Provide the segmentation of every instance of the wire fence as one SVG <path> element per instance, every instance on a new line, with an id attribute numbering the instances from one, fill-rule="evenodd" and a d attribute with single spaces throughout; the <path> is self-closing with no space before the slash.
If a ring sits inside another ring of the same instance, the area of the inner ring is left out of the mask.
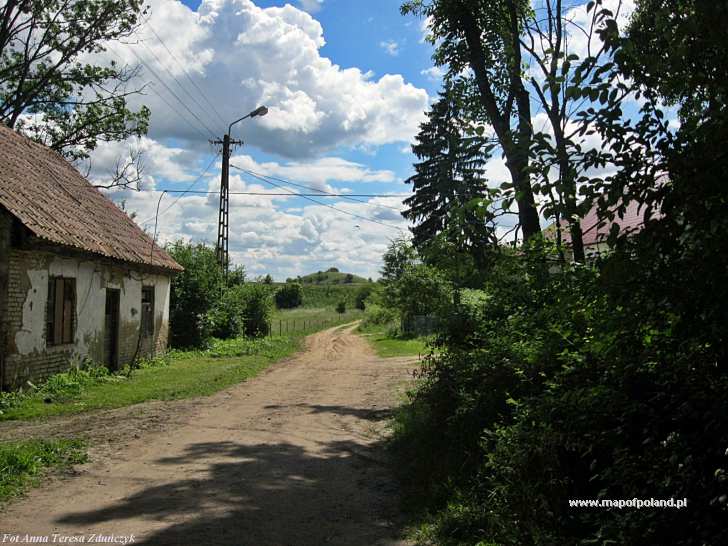
<path id="1" fill-rule="evenodd" d="M 323 330 L 361 318 L 355 315 L 343 314 L 335 318 L 283 318 L 271 320 L 268 325 L 268 337 L 279 337 L 297 333 L 304 334 L 314 333 Z"/>

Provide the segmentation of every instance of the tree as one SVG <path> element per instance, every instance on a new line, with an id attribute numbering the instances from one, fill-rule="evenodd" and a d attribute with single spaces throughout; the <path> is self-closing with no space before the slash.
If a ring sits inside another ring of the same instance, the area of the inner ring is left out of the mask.
<path id="1" fill-rule="evenodd" d="M 387 284 L 397 280 L 403 275 L 408 266 L 418 263 L 417 252 L 409 240 L 402 236 L 391 241 L 389 246 L 383 257 L 382 282 Z"/>
<path id="2" fill-rule="evenodd" d="M 119 66 L 115 61 L 103 66 L 94 57 L 107 50 L 107 43 L 131 37 L 145 11 L 142 0 L 7 0 L 0 9 L 0 119 L 7 125 L 56 150 L 72 161 L 85 160 L 100 141 L 119 141 L 133 135 L 139 136 L 146 134 L 150 112 L 145 106 L 135 112 L 128 108 L 127 97 L 140 91 L 129 86 L 138 69 Z M 121 164 L 120 172 L 130 174 L 124 165 L 135 166 L 133 162 Z"/>
<path id="3" fill-rule="evenodd" d="M 488 187 L 484 174 L 484 169 L 493 146 L 473 128 L 473 109 L 462 92 L 448 84 L 428 114 L 428 121 L 422 124 L 413 151 L 420 161 L 414 165 L 416 173 L 406 181 L 412 184 L 414 194 L 403 202 L 410 208 L 403 212 L 404 218 L 417 223 L 411 228 L 414 246 L 422 252 L 441 232 L 457 240 L 458 246 L 467 247 L 475 254 L 482 254 L 484 246 L 496 246 L 495 226 L 492 221 L 495 216 L 491 209 L 492 202 L 497 192 Z"/>
<path id="4" fill-rule="evenodd" d="M 342 314 L 346 312 L 346 303 L 343 299 L 337 303 L 336 309 L 337 313 Z"/>
<path id="5" fill-rule="evenodd" d="M 350 284 L 354 282 L 354 278 L 353 274 L 349 273 L 348 272 L 345 276 L 344 280 L 344 284 Z"/>
<path id="6" fill-rule="evenodd" d="M 297 283 L 289 283 L 278 289 L 275 294 L 275 302 L 278 309 L 289 309 L 301 306 L 303 302 L 303 293 L 302 286 Z"/>
<path id="7" fill-rule="evenodd" d="M 448 77 L 455 77 L 470 68 L 488 122 L 493 128 L 502 148 L 518 207 L 519 221 L 525 240 L 541 233 L 530 177 L 529 156 L 533 139 L 530 96 L 523 80 L 523 59 L 520 44 L 521 21 L 529 3 L 521 0 L 409 0 L 402 5 L 402 13 L 412 13 L 430 19 L 431 40 L 437 46 L 434 58 L 437 66 L 447 66 Z"/>
<path id="8" fill-rule="evenodd" d="M 263 283 L 269 285 L 271 285 L 273 282 L 272 276 L 270 274 L 266 274 L 266 275 L 263 280 Z"/>

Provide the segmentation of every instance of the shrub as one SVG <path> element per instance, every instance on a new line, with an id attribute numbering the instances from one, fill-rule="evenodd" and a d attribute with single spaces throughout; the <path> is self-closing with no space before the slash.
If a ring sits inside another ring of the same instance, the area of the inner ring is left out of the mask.
<path id="1" fill-rule="evenodd" d="M 451 285 L 447 278 L 439 270 L 424 264 L 405 266 L 399 278 L 386 284 L 384 296 L 387 304 L 397 309 L 402 318 L 406 320 L 413 316 L 434 314 L 447 315 L 452 304 L 453 295 Z"/>
<path id="2" fill-rule="evenodd" d="M 303 304 L 303 290 L 301 284 L 295 283 L 289 283 L 277 290 L 275 294 L 275 301 L 277 309 L 289 309 L 298 307 Z"/>
<path id="3" fill-rule="evenodd" d="M 345 301 L 341 301 L 337 304 L 336 309 L 337 313 L 342 314 L 346 312 L 346 303 Z"/>
<path id="4" fill-rule="evenodd" d="M 247 284 L 243 290 L 243 298 L 244 332 L 247 337 L 259 337 L 267 334 L 268 332 L 273 305 L 270 290 L 264 286 L 253 284 Z"/>
<path id="5" fill-rule="evenodd" d="M 365 315 L 363 321 L 363 326 L 380 326 L 393 324 L 397 324 L 399 321 L 399 316 L 396 310 L 392 308 L 383 306 L 377 303 L 371 302 L 366 305 Z"/>
<path id="6" fill-rule="evenodd" d="M 232 287 L 226 290 L 223 296 L 208 314 L 208 318 L 213 336 L 220 339 L 228 339 L 243 335 L 250 337 L 258 337 L 267 333 L 272 309 L 270 290 L 264 285 L 252 283 Z"/>
<path id="7" fill-rule="evenodd" d="M 210 310 L 207 315 L 207 320 L 211 336 L 220 339 L 227 339 L 235 337 L 242 334 L 244 330 L 245 318 L 245 305 L 244 294 L 250 285 L 239 285 L 227 289 Z"/>
<path id="8" fill-rule="evenodd" d="M 725 543 L 728 537 L 724 524 L 728 491 L 726 479 L 728 423 L 718 418 L 728 385 L 728 377 L 714 366 L 722 349 L 709 343 L 710 335 L 696 329 L 662 297 L 651 303 L 656 286 L 635 283 L 654 260 L 638 261 L 629 253 L 610 257 L 598 270 L 581 267 L 559 273 L 546 274 L 544 262 L 516 259 L 502 263 L 491 273 L 484 292 L 468 293 L 461 307 L 446 321 L 439 352 L 429 356 L 423 367 L 420 386 L 412 395 L 408 413 L 398 417 L 397 444 L 400 455 L 408 462 L 409 480 L 427 492 L 438 514 L 432 529 L 436 543 L 477 544 L 480 540 L 505 545 L 566 543 L 663 544 Z M 636 498 L 688 498 L 688 509 L 614 511 L 569 509 L 568 499 L 590 498 L 627 499 Z"/>
<path id="9" fill-rule="evenodd" d="M 172 277 L 170 309 L 170 346 L 182 348 L 206 346 L 211 333 L 207 315 L 213 305 L 221 296 L 224 284 L 223 272 L 217 261 L 214 249 L 203 244 L 193 244 L 182 241 L 177 241 L 168 246 L 166 250 L 185 269 Z"/>

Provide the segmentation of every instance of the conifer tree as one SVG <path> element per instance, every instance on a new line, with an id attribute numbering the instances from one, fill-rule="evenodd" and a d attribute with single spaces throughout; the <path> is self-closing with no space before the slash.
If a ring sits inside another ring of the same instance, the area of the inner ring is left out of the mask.
<path id="1" fill-rule="evenodd" d="M 440 234 L 463 247 L 482 247 L 495 241 L 489 205 L 496 192 L 487 186 L 484 169 L 493 145 L 485 138 L 481 127 L 475 127 L 472 121 L 472 103 L 468 102 L 466 92 L 448 84 L 428 114 L 428 120 L 421 125 L 421 129 L 412 148 L 419 161 L 414 166 L 416 173 L 405 182 L 413 185 L 413 195 L 403 202 L 409 208 L 403 212 L 403 216 L 415 224 L 411 229 L 414 247 L 423 249 Z"/>

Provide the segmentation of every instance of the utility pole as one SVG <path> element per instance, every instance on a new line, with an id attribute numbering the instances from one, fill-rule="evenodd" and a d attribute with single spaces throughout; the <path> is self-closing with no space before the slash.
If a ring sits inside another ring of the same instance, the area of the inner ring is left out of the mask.
<path id="1" fill-rule="evenodd" d="M 244 119 L 266 115 L 269 111 L 265 106 L 261 106 L 247 115 L 235 121 L 230 124 L 227 131 L 222 140 L 211 141 L 214 145 L 222 145 L 222 168 L 218 224 L 218 229 L 216 249 L 216 257 L 218 262 L 223 269 L 226 282 L 227 282 L 229 267 L 229 174 L 231 146 L 243 145 L 243 140 L 231 140 L 230 135 L 232 126 Z"/>
<path id="2" fill-rule="evenodd" d="M 219 205 L 218 228 L 216 250 L 216 257 L 218 262 L 223 269 L 226 280 L 229 268 L 229 165 L 231 145 L 241 145 L 244 143 L 240 140 L 231 140 L 229 133 L 224 135 L 223 140 L 214 141 L 213 144 L 222 145 L 222 167 L 221 184 Z"/>

